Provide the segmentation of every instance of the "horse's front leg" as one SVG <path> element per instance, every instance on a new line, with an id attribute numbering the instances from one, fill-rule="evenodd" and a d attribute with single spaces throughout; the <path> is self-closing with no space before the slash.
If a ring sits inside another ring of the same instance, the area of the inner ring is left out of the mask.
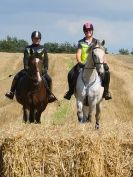
<path id="1" fill-rule="evenodd" d="M 84 123 L 85 122 L 84 118 L 83 109 L 83 101 L 77 100 L 77 114 L 79 122 Z"/>
<path id="2" fill-rule="evenodd" d="M 30 123 L 33 123 L 35 119 L 36 110 L 32 107 L 30 109 L 30 115 L 29 119 Z"/>
<path id="3" fill-rule="evenodd" d="M 101 106 L 99 102 L 96 106 L 96 112 L 95 116 L 96 120 L 95 128 L 98 129 L 99 129 L 99 123 L 101 110 Z"/>
<path id="4" fill-rule="evenodd" d="M 89 111 L 87 121 L 90 122 L 92 121 L 92 117 L 93 115 L 95 111 L 96 113 L 96 106 L 95 102 L 90 102 L 89 105 Z"/>
<path id="5" fill-rule="evenodd" d="M 29 119 L 30 117 L 30 112 L 28 108 L 24 107 L 23 108 L 23 122 L 26 123 L 30 123 Z"/>
<path id="6" fill-rule="evenodd" d="M 41 115 L 42 111 L 38 111 L 37 109 L 35 116 L 35 122 L 36 124 L 40 124 L 41 123 L 41 119 L 40 121 L 41 118 Z"/>

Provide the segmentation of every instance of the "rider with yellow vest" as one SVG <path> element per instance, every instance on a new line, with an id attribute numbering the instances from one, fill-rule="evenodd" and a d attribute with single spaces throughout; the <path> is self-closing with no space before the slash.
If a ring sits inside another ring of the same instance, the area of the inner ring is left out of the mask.
<path id="1" fill-rule="evenodd" d="M 74 92 L 74 91 L 76 84 L 77 78 L 79 74 L 81 68 L 83 68 L 86 61 L 89 56 L 89 47 L 91 47 L 93 43 L 95 43 L 97 39 L 93 38 L 93 31 L 94 29 L 92 24 L 88 22 L 83 25 L 83 31 L 85 35 L 85 37 L 78 42 L 78 46 L 76 54 L 77 64 L 69 71 L 68 76 L 68 80 L 69 90 L 65 93 L 64 98 L 70 100 L 71 97 Z M 104 67 L 105 71 L 104 78 L 104 82 L 103 80 L 104 86 L 104 92 L 103 97 L 107 100 L 111 99 L 112 98 L 110 93 L 109 91 L 110 75 L 109 68 L 105 60 Z"/>

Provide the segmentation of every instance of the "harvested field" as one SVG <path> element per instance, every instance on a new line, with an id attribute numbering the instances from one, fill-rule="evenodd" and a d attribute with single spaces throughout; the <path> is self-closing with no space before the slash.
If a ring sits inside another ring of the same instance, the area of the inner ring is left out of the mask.
<path id="1" fill-rule="evenodd" d="M 0 96 L 0 163 L 0 177 L 54 177 L 58 176 L 63 177 L 133 177 L 133 91 L 133 56 L 107 55 L 107 60 L 109 64 L 111 73 L 111 83 L 110 88 L 113 99 L 110 101 L 103 101 L 102 112 L 100 123 L 100 130 L 96 131 L 94 128 L 94 118 L 91 124 L 79 124 L 77 120 L 75 100 L 74 95 L 71 101 L 64 100 L 63 96 L 67 89 L 67 73 L 75 62 L 75 55 L 71 54 L 49 54 L 49 58 L 50 62 L 49 67 L 49 72 L 53 79 L 53 91 L 59 100 L 61 105 L 59 106 L 58 102 L 49 104 L 41 116 L 42 121 L 42 125 L 28 124 L 22 124 L 22 107 L 17 103 L 15 99 L 12 101 L 8 100 L 4 97 L 4 93 L 9 90 L 12 79 L 7 76 L 10 74 L 14 74 L 22 68 L 22 54 L 0 53 L 1 62 L 0 69 L 1 73 L 0 78 L 1 83 Z"/>

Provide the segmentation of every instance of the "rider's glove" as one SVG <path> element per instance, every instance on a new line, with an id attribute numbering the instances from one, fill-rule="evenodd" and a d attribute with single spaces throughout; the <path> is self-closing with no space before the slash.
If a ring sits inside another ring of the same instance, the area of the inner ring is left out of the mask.
<path id="1" fill-rule="evenodd" d="M 86 65 L 80 62 L 78 64 L 80 68 L 82 68 Z"/>

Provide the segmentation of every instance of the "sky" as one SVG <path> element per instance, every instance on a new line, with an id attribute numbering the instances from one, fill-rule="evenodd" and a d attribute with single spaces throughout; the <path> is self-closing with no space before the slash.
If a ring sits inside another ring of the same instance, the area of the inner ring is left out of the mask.
<path id="1" fill-rule="evenodd" d="M 54 42 L 61 43 L 68 42 L 72 44 L 77 44 L 79 40 L 83 38 L 84 36 L 82 28 L 84 23 L 89 22 L 93 23 L 94 29 L 94 37 L 100 40 L 100 41 L 105 40 L 105 45 L 109 52 L 116 53 L 122 48 L 127 49 L 132 52 L 133 48 L 133 0 L 70 0 L 10 0 L 0 0 L 0 40 L 6 39 L 7 36 L 13 37 L 17 37 L 17 39 L 23 39 L 30 43 L 31 43 L 31 33 L 35 30 L 39 30 L 42 34 L 42 39 L 41 43 L 43 44 L 47 42 Z"/>

